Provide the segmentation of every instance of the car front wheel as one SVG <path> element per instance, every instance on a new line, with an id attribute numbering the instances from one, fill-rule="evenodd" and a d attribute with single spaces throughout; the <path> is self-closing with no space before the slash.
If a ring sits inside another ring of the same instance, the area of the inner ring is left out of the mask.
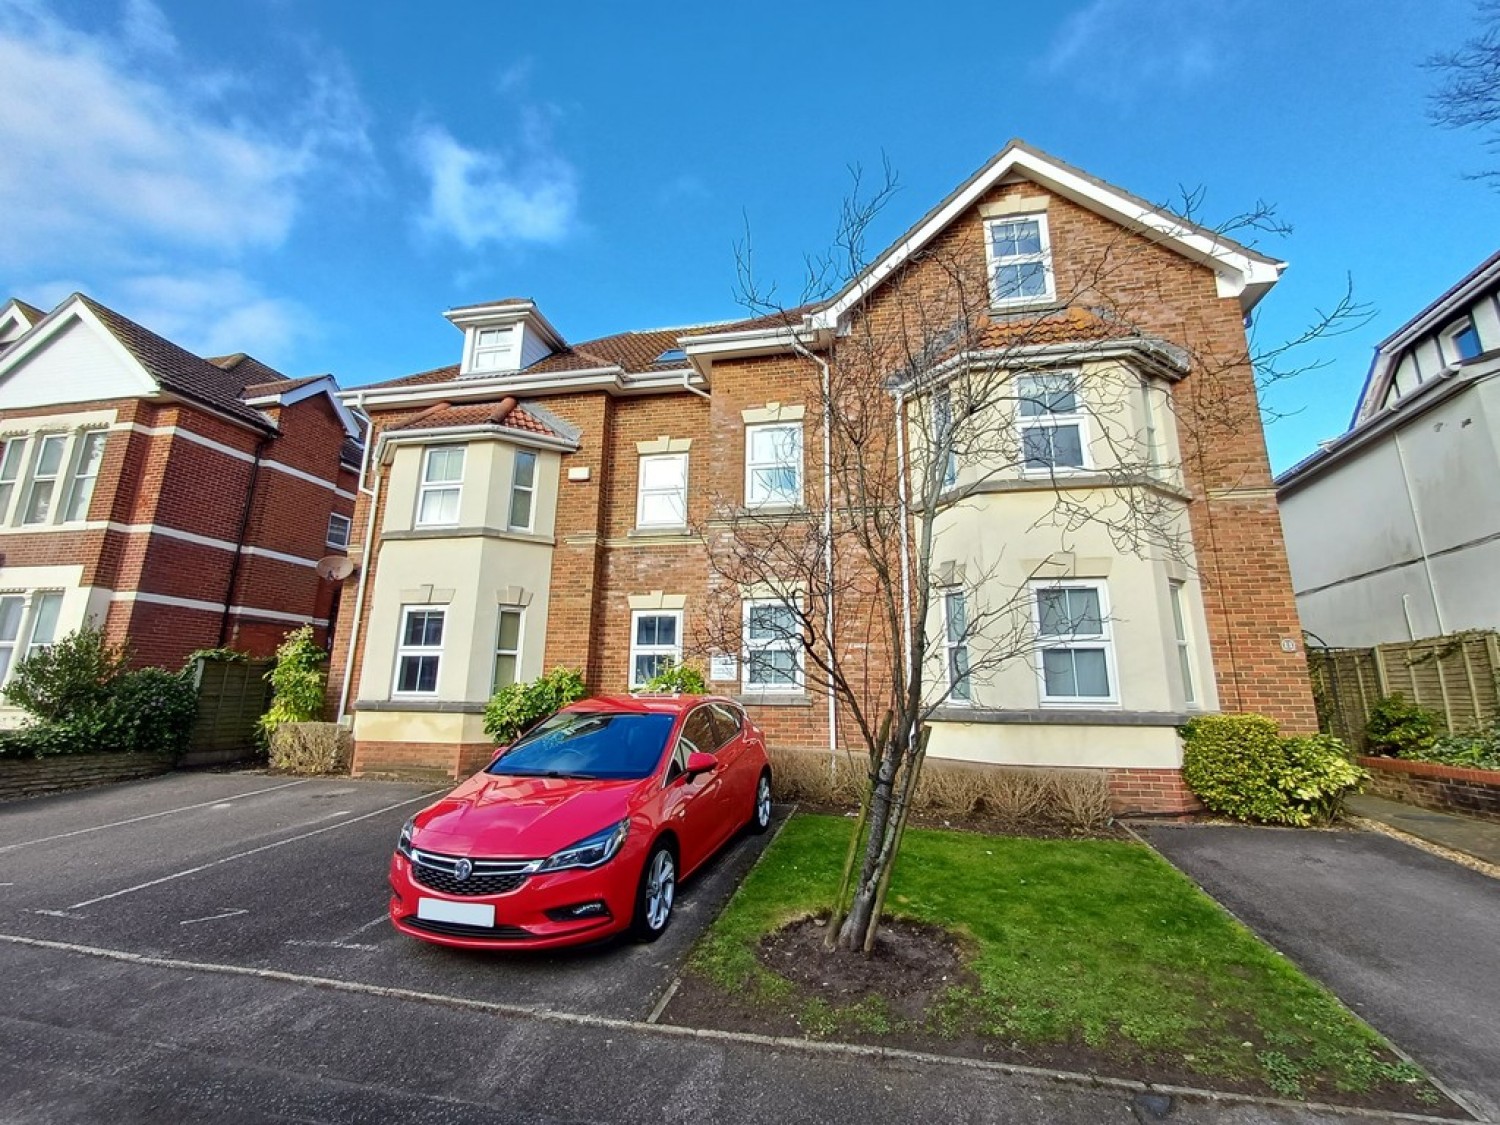
<path id="1" fill-rule="evenodd" d="M 657 843 L 648 857 L 638 890 L 633 932 L 639 940 L 649 942 L 657 940 L 665 931 L 669 923 L 674 902 L 677 880 L 676 859 L 670 847 L 664 843 Z"/>
<path id="2" fill-rule="evenodd" d="M 772 799 L 771 780 L 769 772 L 763 771 L 760 775 L 755 790 L 754 805 L 749 823 L 752 832 L 763 833 L 770 827 L 772 812 Z"/>

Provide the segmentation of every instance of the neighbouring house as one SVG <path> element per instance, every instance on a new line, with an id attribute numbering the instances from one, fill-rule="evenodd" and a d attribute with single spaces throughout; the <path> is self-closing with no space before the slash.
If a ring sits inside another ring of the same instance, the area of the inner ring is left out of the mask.
<path id="1" fill-rule="evenodd" d="M 1298 608 L 1304 626 L 1318 642 L 1335 647 L 1364 647 L 1478 629 L 1500 629 L 1500 416 L 1500 253 L 1495 253 L 1378 346 L 1348 430 L 1281 475 L 1277 483 Z"/>
<path id="2" fill-rule="evenodd" d="M 1022 591 L 1017 611 L 1041 636 L 1035 651 L 981 681 L 958 650 L 940 654 L 953 696 L 935 718 L 930 755 L 981 764 L 1087 768 L 1106 772 L 1119 810 L 1173 811 L 1189 807 L 1176 728 L 1194 713 L 1223 709 L 1266 712 L 1294 731 L 1316 728 L 1247 347 L 1245 317 L 1276 282 L 1283 264 L 1161 209 L 1019 142 L 1013 142 L 914 225 L 834 298 L 787 313 L 697 327 L 634 331 L 569 344 L 531 299 L 506 299 L 447 311 L 462 339 L 449 366 L 344 392 L 344 402 L 370 418 L 371 445 L 348 554 L 360 567 L 344 586 L 329 687 L 339 718 L 353 725 L 356 772 L 434 769 L 458 776 L 491 756 L 481 711 L 495 688 L 561 664 L 581 669 L 593 691 L 626 691 L 669 661 L 696 657 L 715 691 L 735 696 L 778 748 L 822 751 L 856 745 L 838 714 L 805 689 L 806 651 L 776 626 L 778 592 L 743 583 L 728 593 L 744 611 L 738 645 L 705 652 L 701 641 L 725 582 L 711 554 L 734 513 L 803 520 L 823 501 L 815 365 L 863 320 L 892 316 L 894 278 L 922 279 L 940 257 L 976 274 L 985 293 L 977 348 L 941 357 L 949 366 L 1005 365 L 1021 389 L 993 425 L 1016 436 L 1025 460 L 1000 479 L 955 456 L 950 474 L 964 501 L 946 513 L 934 558 L 949 587 L 934 611 L 956 620 L 987 588 Z M 1047 510 L 1130 487 L 1186 534 L 1184 551 L 1125 552 L 1100 527 L 1048 525 Z M 947 402 L 912 408 L 935 418 Z"/>
<path id="3" fill-rule="evenodd" d="M 110 639 L 128 645 L 135 663 L 176 667 L 196 649 L 226 646 L 266 656 L 288 630 L 308 622 L 326 639 L 337 607 L 335 583 L 318 575 L 317 563 L 347 544 L 361 452 L 360 429 L 330 376 L 291 379 L 244 354 L 203 359 L 79 293 L 46 314 L 15 299 L 0 307 L 0 683 L 29 652 L 91 621 L 103 626 Z"/>

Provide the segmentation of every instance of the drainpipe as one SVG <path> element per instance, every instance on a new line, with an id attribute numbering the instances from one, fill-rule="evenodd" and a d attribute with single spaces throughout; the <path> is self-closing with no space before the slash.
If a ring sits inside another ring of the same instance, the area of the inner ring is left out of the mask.
<path id="1" fill-rule="evenodd" d="M 1437 627 L 1440 635 L 1448 635 L 1433 575 L 1421 517 L 1408 472 L 1399 431 L 1393 436 L 1403 483 L 1414 523 L 1419 550 L 1422 557 L 1424 573 L 1435 615 Z"/>
<path id="2" fill-rule="evenodd" d="M 224 605 L 218 636 L 218 647 L 225 647 L 228 641 L 229 622 L 247 533 L 264 452 L 272 439 L 270 435 L 262 435 L 257 444 L 252 464 L 252 468 L 235 542 L 235 550 L 231 563 L 224 600 Z"/>
<path id="3" fill-rule="evenodd" d="M 381 480 L 377 473 L 373 488 L 366 485 L 373 454 L 373 424 L 363 409 L 364 392 L 360 392 L 354 407 L 365 421 L 365 439 L 358 488 L 358 492 L 370 498 L 369 515 L 364 536 L 346 659 L 335 722 L 342 723 L 346 716 L 351 688 L 354 664 L 361 629 L 364 604 L 377 515 Z"/>

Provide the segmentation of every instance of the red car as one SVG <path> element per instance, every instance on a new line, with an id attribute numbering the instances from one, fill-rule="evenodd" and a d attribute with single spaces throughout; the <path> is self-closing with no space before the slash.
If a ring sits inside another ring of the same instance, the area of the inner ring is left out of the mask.
<path id="1" fill-rule="evenodd" d="M 627 930 L 645 942 L 657 939 L 668 926 L 678 886 L 746 825 L 759 833 L 769 826 L 771 811 L 770 771 L 763 735 L 732 700 L 705 696 L 598 697 L 569 705 L 499 752 L 490 765 L 404 825 L 390 869 L 392 923 L 404 934 L 445 945 L 475 948 L 533 949 L 590 941 Z"/>

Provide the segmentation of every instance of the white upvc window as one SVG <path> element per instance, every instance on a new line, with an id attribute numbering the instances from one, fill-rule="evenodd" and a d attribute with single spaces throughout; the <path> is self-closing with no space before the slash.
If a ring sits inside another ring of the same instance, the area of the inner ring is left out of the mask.
<path id="1" fill-rule="evenodd" d="M 687 522 L 687 489 L 688 455 L 684 453 L 640 456 L 639 463 L 637 516 L 636 523 L 638 527 L 684 527 Z"/>
<path id="2" fill-rule="evenodd" d="M 523 609 L 516 607 L 500 607 L 494 674 L 493 690 L 498 690 L 518 682 L 522 643 Z"/>
<path id="3" fill-rule="evenodd" d="M 803 687 L 803 638 L 799 616 L 794 608 L 781 599 L 751 599 L 745 601 L 743 627 L 745 648 L 744 671 L 744 690 L 755 693 L 796 692 Z"/>
<path id="4" fill-rule="evenodd" d="M 0 523 L 7 522 L 15 492 L 22 473 L 25 461 L 27 441 L 23 436 L 5 440 L 3 450 L 0 454 Z"/>
<path id="5" fill-rule="evenodd" d="M 446 612 L 444 608 L 424 606 L 403 606 L 393 693 L 397 695 L 433 695 L 437 694 Z"/>
<path id="6" fill-rule="evenodd" d="M 63 596 L 59 591 L 33 593 L 31 620 L 28 641 L 24 655 L 28 657 L 51 647 L 56 641 Z"/>
<path id="7" fill-rule="evenodd" d="M 748 507 L 775 505 L 798 506 L 802 503 L 803 473 L 803 430 L 800 422 L 750 425 L 746 427 L 746 503 Z"/>
<path id="8" fill-rule="evenodd" d="M 53 509 L 53 502 L 63 468 L 68 437 L 62 434 L 47 434 L 40 438 L 26 496 L 23 524 L 34 524 L 50 522 Z"/>
<path id="9" fill-rule="evenodd" d="M 938 456 L 943 456 L 943 487 L 948 488 L 956 484 L 958 473 L 958 459 L 956 450 L 950 446 L 953 441 L 953 419 L 951 390 L 947 385 L 936 389 L 932 395 L 932 438 L 934 449 L 934 465 Z M 945 445 L 949 446 L 945 455 L 941 452 Z"/>
<path id="10" fill-rule="evenodd" d="M 418 526 L 456 526 L 459 519 L 461 492 L 465 458 L 465 446 L 431 446 L 424 451 L 423 467 L 419 491 L 416 522 Z"/>
<path id="11" fill-rule="evenodd" d="M 1047 217 L 1044 212 L 991 219 L 986 222 L 986 249 L 989 268 L 991 301 L 996 306 L 1036 303 L 1053 300 L 1055 292 Z"/>
<path id="12" fill-rule="evenodd" d="M 65 522 L 83 521 L 87 519 L 89 507 L 102 462 L 107 436 L 106 431 L 89 431 L 79 435 L 72 479 L 69 485 L 63 516 Z"/>
<path id="13" fill-rule="evenodd" d="M 1112 705 L 1118 702 L 1107 589 L 1104 582 L 1075 580 L 1034 585 L 1034 623 L 1038 639 L 1038 674 L 1042 704 L 1092 705 Z"/>
<path id="14" fill-rule="evenodd" d="M 1458 364 L 1474 358 L 1481 354 L 1484 350 L 1476 328 L 1472 320 L 1466 317 L 1443 331 L 1441 335 L 1442 359 L 1446 364 Z"/>
<path id="15" fill-rule="evenodd" d="M 944 658 L 950 701 L 968 703 L 972 698 L 969 656 L 969 624 L 966 592 L 960 588 L 948 588 L 942 594 L 944 625 Z"/>
<path id="16" fill-rule="evenodd" d="M 537 454 L 530 450 L 517 450 L 514 457 L 508 524 L 511 530 L 532 531 L 534 514 L 534 501 Z"/>
<path id="17" fill-rule="evenodd" d="M 475 372 L 507 370 L 515 366 L 511 361 L 515 340 L 515 329 L 511 326 L 474 329 L 473 348 L 470 370 Z"/>
<path id="18" fill-rule="evenodd" d="M 634 688 L 642 686 L 669 667 L 682 663 L 682 610 L 668 611 L 633 611 L 630 656 L 630 686 Z"/>
<path id="19" fill-rule="evenodd" d="M 1174 638 L 1185 701 L 1189 708 L 1195 707 L 1197 703 L 1193 671 L 1193 656 L 1190 631 L 1184 592 L 1185 584 L 1179 580 L 1171 580 L 1169 584 L 1169 598 L 1174 630 Z"/>
<path id="20" fill-rule="evenodd" d="M 8 680 L 12 667 L 16 662 L 16 651 L 19 641 L 26 598 L 20 594 L 7 594 L 0 597 L 0 684 Z"/>
<path id="21" fill-rule="evenodd" d="M 337 548 L 345 548 L 349 545 L 352 529 L 352 518 L 339 513 L 330 513 L 325 540 L 327 546 Z"/>
<path id="22" fill-rule="evenodd" d="M 1046 474 L 1089 468 L 1087 420 L 1083 411 L 1079 373 L 1072 371 L 1049 371 L 1023 374 L 1017 377 L 1018 421 L 1023 469 L 1027 474 Z"/>

